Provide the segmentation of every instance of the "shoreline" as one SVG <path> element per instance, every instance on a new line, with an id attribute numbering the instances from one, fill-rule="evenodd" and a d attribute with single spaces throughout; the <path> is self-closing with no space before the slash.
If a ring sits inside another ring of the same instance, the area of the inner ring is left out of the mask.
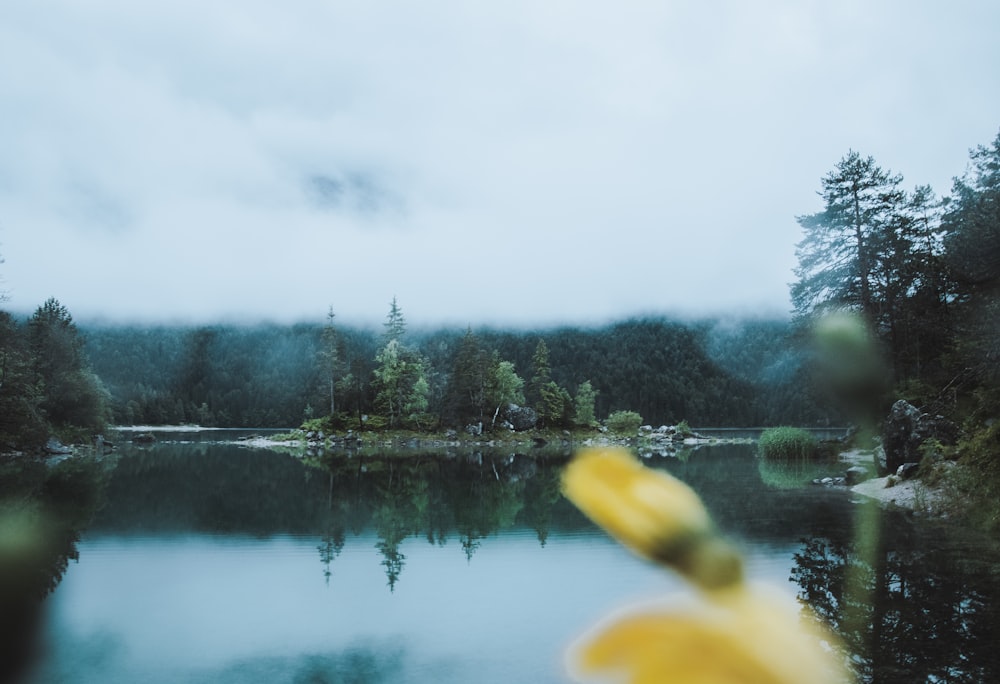
<path id="1" fill-rule="evenodd" d="M 944 496 L 940 488 L 930 487 L 918 478 L 901 479 L 894 474 L 881 477 L 873 477 L 848 488 L 850 492 L 876 501 L 883 507 L 896 507 L 931 517 L 946 517 L 942 507 L 944 503 Z M 839 460 L 849 466 L 860 465 L 873 468 L 874 458 L 873 451 L 854 449 L 840 453 Z"/>

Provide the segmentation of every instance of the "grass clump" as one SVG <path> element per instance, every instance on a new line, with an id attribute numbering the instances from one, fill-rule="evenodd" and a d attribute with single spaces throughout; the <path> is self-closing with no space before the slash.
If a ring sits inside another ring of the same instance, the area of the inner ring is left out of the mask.
<path id="1" fill-rule="evenodd" d="M 803 461 L 817 459 L 820 455 L 819 443 L 813 435 L 805 429 L 793 427 L 777 427 L 764 430 L 758 441 L 758 455 L 765 460 L 784 461 L 798 460 Z"/>
<path id="2" fill-rule="evenodd" d="M 636 412 L 623 410 L 614 412 L 608 416 L 605 422 L 608 429 L 614 433 L 624 435 L 635 435 L 642 424 L 642 419 L 640 414 Z"/>
<path id="3" fill-rule="evenodd" d="M 694 436 L 694 432 L 688 423 L 686 419 L 682 419 L 675 427 L 676 432 L 682 436 L 686 438 Z"/>

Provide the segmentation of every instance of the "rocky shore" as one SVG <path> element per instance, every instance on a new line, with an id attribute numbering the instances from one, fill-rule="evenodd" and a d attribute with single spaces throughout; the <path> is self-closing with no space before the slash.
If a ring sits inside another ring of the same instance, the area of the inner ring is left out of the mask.
<path id="1" fill-rule="evenodd" d="M 908 475 L 904 473 L 891 474 L 879 477 L 869 477 L 848 485 L 851 492 L 870 499 L 874 499 L 884 506 L 900 508 L 924 515 L 939 517 L 944 515 L 944 496 L 940 487 L 931 486 L 924 480 Z M 848 473 L 856 468 L 875 469 L 875 451 L 851 450 L 842 453 L 839 460 L 847 466 Z M 943 463 L 941 467 L 950 467 Z"/>

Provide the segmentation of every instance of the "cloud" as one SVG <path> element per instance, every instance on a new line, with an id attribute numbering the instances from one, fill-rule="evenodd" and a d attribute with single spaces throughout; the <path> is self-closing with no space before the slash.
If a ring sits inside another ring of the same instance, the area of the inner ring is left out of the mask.
<path id="1" fill-rule="evenodd" d="M 760 4 L 526 2 L 471 4 L 444 0 L 386 5 L 308 0 L 295 3 L 145 3 L 49 1 L 0 7 L 0 61 L 19 68 L 0 71 L 5 101 L 0 123 L 0 248 L 12 307 L 31 308 L 55 294 L 78 316 L 322 318 L 331 303 L 341 318 L 380 320 L 394 294 L 416 321 L 576 321 L 642 312 L 785 310 L 798 230 L 793 217 L 816 210 L 819 180 L 849 148 L 859 149 L 915 183 L 931 183 L 940 195 L 963 169 L 969 147 L 993 139 L 999 122 L 992 70 L 1000 51 L 989 33 L 1000 11 L 985 3 L 805 3 L 783 0 Z"/>

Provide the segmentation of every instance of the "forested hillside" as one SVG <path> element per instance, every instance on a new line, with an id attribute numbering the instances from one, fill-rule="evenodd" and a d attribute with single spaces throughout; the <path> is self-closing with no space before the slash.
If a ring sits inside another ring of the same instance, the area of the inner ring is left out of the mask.
<path id="1" fill-rule="evenodd" d="M 475 418 L 454 394 L 463 369 L 458 356 L 472 343 L 480 356 L 506 360 L 526 383 L 529 406 L 535 354 L 541 341 L 547 346 L 550 380 L 572 397 L 587 380 L 596 392 L 593 409 L 598 420 L 617 410 L 636 410 L 648 423 L 663 424 L 685 420 L 694 425 L 743 426 L 782 423 L 811 424 L 837 420 L 813 401 L 799 369 L 800 355 L 791 347 L 790 324 L 782 321 L 750 321 L 724 325 L 714 321 L 687 323 L 651 318 L 592 328 L 562 328 L 536 331 L 472 330 L 441 330 L 403 333 L 408 348 L 420 359 L 427 384 L 425 413 L 434 417 L 435 427 Z M 290 326 L 124 327 L 87 327 L 84 332 L 86 354 L 111 396 L 115 423 L 190 423 L 217 426 L 290 427 L 306 418 L 329 414 L 330 366 L 324 355 L 324 341 L 331 329 L 319 323 Z M 336 408 L 348 414 L 378 414 L 377 358 L 385 337 L 377 331 L 337 326 L 334 341 Z"/>

